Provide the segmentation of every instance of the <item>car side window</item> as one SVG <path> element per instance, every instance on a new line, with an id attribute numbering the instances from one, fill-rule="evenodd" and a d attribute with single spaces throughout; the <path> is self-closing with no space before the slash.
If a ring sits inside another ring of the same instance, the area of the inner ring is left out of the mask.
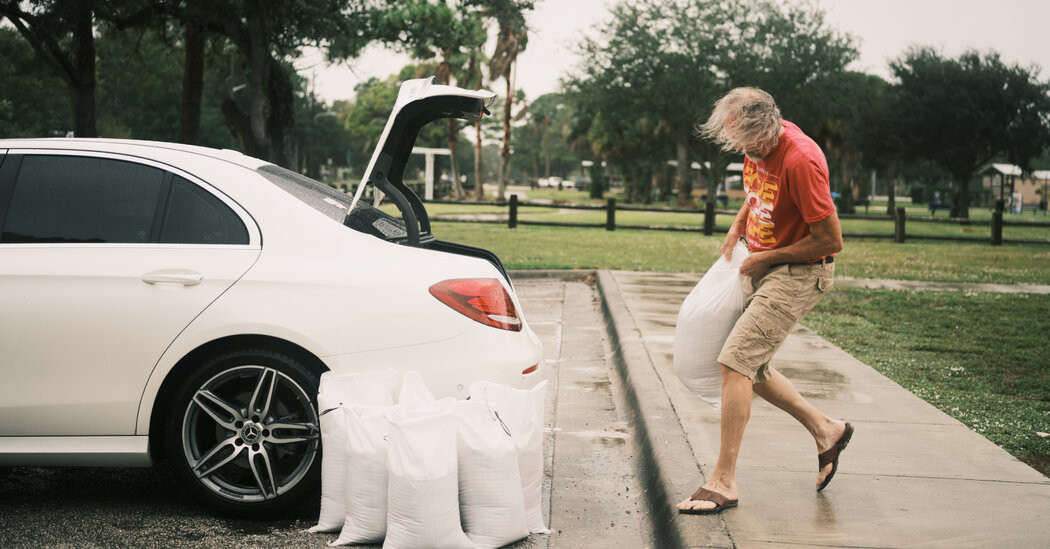
<path id="1" fill-rule="evenodd" d="M 249 244 L 248 230 L 234 211 L 217 198 L 190 181 L 174 175 L 167 207 L 161 227 L 159 243 L 212 244 Z"/>
<path id="2" fill-rule="evenodd" d="M 163 186 L 165 173 L 159 169 L 139 164 L 111 159 L 53 155 L 28 155 L 23 157 L 10 202 L 0 241 L 4 243 L 149 243 Z"/>

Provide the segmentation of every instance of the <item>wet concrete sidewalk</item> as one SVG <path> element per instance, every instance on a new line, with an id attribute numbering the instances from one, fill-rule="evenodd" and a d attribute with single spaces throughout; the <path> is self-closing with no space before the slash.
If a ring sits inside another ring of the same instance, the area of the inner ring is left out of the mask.
<path id="1" fill-rule="evenodd" d="M 615 355 L 637 417 L 645 467 L 641 474 L 657 529 L 665 531 L 663 546 L 696 547 L 701 546 L 760 547 L 781 546 L 890 547 L 1046 547 L 1050 540 L 1050 480 L 958 422 L 807 329 L 796 326 L 772 364 L 796 384 L 802 394 L 825 413 L 851 422 L 857 428 L 833 483 L 821 494 L 814 490 L 817 469 L 815 443 L 800 424 L 756 395 L 737 470 L 741 506 L 716 516 L 690 516 L 673 513 L 674 503 L 689 496 L 702 481 L 702 474 L 713 469 L 719 446 L 719 412 L 698 399 L 681 384 L 673 372 L 673 339 L 678 308 L 700 275 L 599 271 L 597 279 Z M 835 281 L 840 285 L 881 287 L 870 281 Z"/>

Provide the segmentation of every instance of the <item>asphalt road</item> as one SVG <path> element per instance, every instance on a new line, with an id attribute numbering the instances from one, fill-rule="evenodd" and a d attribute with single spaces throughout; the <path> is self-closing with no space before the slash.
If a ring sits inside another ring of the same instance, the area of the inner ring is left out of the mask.
<path id="1" fill-rule="evenodd" d="M 532 536 L 511 546 L 516 548 L 609 547 L 639 548 L 650 545 L 640 492 L 634 472 L 632 433 L 625 416 L 594 289 L 584 281 L 535 279 L 515 281 L 526 316 L 544 344 L 547 370 L 552 383 L 548 390 L 544 513 L 552 534 Z M 180 489 L 166 463 L 147 469 L 47 468 L 24 467 L 0 468 L 0 547 L 212 547 L 228 549 L 243 547 L 326 547 L 337 535 L 305 533 L 317 520 L 319 501 L 303 506 L 295 515 L 274 521 L 231 519 L 213 514 Z"/>

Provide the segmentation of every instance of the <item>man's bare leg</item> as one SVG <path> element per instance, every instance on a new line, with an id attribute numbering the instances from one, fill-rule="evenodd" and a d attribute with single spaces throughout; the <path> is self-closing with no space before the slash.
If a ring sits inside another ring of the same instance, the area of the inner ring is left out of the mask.
<path id="1" fill-rule="evenodd" d="M 752 397 L 752 383 L 749 378 L 721 364 L 722 385 L 720 448 L 717 464 L 703 487 L 722 495 L 729 500 L 738 500 L 738 490 L 735 480 L 735 468 L 745 428 L 750 416 Z M 715 503 L 710 501 L 687 499 L 677 504 L 677 509 L 710 509 L 715 507 Z"/>
<path id="2" fill-rule="evenodd" d="M 780 409 L 788 413 L 802 424 L 810 433 L 816 442 L 818 454 L 830 449 L 840 438 L 845 431 L 845 423 L 841 421 L 830 418 L 818 410 L 802 397 L 790 381 L 774 369 L 772 376 L 765 382 L 753 384 L 754 392 L 758 394 L 764 399 Z M 818 472 L 818 486 L 831 471 L 833 465 L 829 464 Z"/>

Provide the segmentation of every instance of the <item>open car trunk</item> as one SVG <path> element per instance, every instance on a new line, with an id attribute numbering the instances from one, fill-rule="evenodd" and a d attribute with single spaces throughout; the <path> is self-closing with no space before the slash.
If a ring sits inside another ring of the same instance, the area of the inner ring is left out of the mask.
<path id="1" fill-rule="evenodd" d="M 421 128 L 431 121 L 452 117 L 475 121 L 489 112 L 485 105 L 494 98 L 493 92 L 467 90 L 455 87 L 433 84 L 433 77 L 425 79 L 410 80 L 403 83 L 394 107 L 343 222 L 348 227 L 394 243 L 481 258 L 493 264 L 510 283 L 509 277 L 497 256 L 488 250 L 439 240 L 433 235 L 430 220 L 422 201 L 403 181 L 405 167 Z M 387 196 L 395 204 L 401 214 L 400 218 L 388 214 L 375 207 L 378 203 L 370 205 L 361 200 L 368 185 L 378 192 L 377 197 Z"/>

